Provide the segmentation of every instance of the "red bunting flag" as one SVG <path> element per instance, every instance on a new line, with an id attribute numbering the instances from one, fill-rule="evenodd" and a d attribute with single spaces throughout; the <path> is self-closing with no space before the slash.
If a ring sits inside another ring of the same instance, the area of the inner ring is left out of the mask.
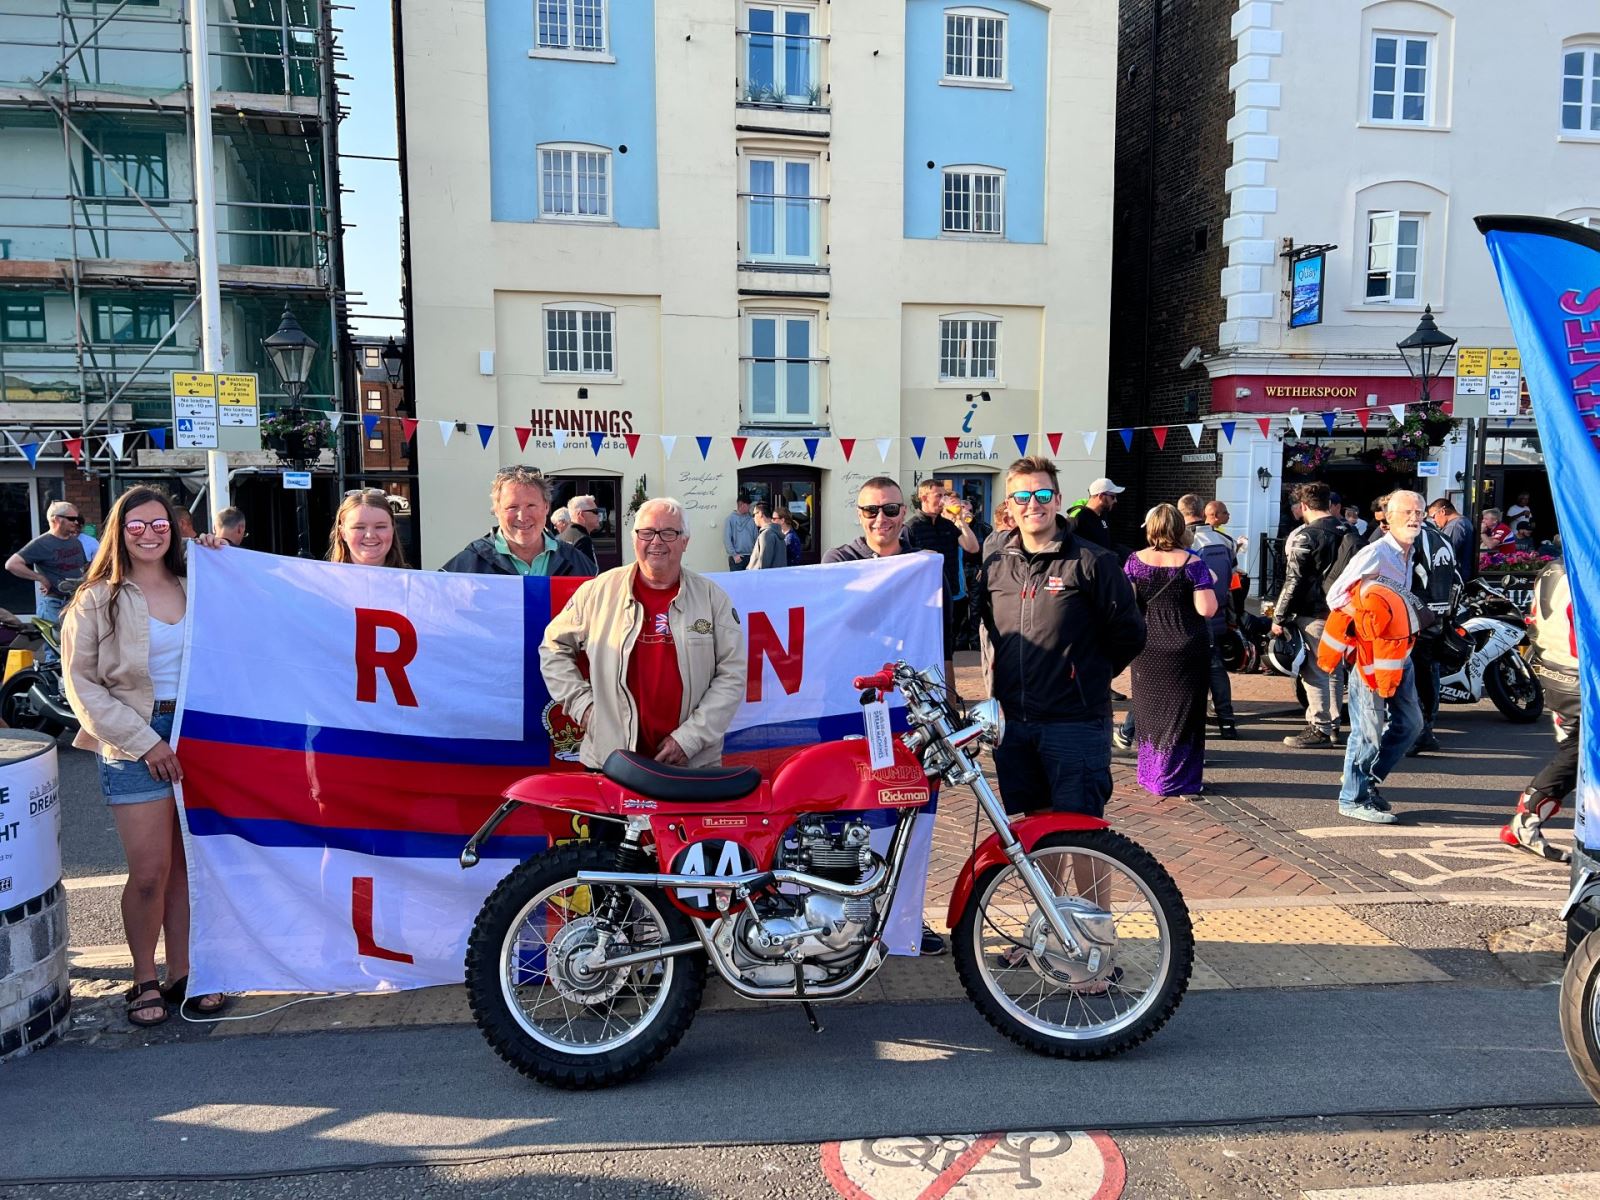
<path id="1" fill-rule="evenodd" d="M 1048 442 L 1053 456 L 1058 456 L 1060 443 L 1063 433 L 1055 432 L 1057 433 L 1047 433 L 1046 436 Z"/>
<path id="2" fill-rule="evenodd" d="M 744 437 L 732 437 L 731 441 L 737 457 L 742 462 L 742 456 L 747 446 L 748 438 Z"/>
<path id="3" fill-rule="evenodd" d="M 1272 417 L 1257 417 L 1257 423 L 1264 439 L 1270 436 L 1270 428 Z"/>
<path id="4" fill-rule="evenodd" d="M 1154 426 L 1151 431 L 1158 447 L 1158 450 L 1164 450 L 1168 429 L 1166 426 Z"/>
<path id="5" fill-rule="evenodd" d="M 629 433 L 623 435 L 630 457 L 634 457 L 638 445 L 640 440 L 640 435 L 635 433 Z"/>
<path id="6" fill-rule="evenodd" d="M 950 459 L 955 460 L 960 440 L 959 436 L 950 436 L 943 439 Z"/>
<path id="7" fill-rule="evenodd" d="M 419 421 L 413 418 L 402 417 L 403 437 L 403 441 L 408 442 L 412 440 Z"/>
<path id="8" fill-rule="evenodd" d="M 65 447 L 75 465 L 81 463 L 83 438 L 68 438 L 63 441 Z"/>
<path id="9" fill-rule="evenodd" d="M 1363 432 L 1367 431 L 1371 413 L 1368 409 L 1357 409 L 1355 414 L 1359 425 Z"/>
<path id="10" fill-rule="evenodd" d="M 839 444 L 846 462 L 850 461 L 856 441 L 856 438 L 839 438 Z"/>

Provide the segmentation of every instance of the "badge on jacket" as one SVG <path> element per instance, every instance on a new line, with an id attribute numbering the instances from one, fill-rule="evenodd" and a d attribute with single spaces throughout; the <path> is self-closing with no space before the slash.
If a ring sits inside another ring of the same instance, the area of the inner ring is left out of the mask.
<path id="1" fill-rule="evenodd" d="M 1063 578 L 1056 576 L 1049 576 L 1046 581 L 1045 590 L 1050 593 L 1057 594 L 1064 592 L 1066 586 Z"/>
<path id="2" fill-rule="evenodd" d="M 689 626 L 689 630 L 694 633 L 701 634 L 711 634 L 713 631 L 713 626 L 711 621 L 705 618 L 701 618 L 696 620 Z"/>

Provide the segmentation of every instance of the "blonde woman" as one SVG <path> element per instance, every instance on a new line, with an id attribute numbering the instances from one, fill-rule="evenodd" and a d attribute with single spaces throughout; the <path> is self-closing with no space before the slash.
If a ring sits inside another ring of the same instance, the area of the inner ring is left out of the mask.
<path id="1" fill-rule="evenodd" d="M 185 859 L 173 789 L 183 773 L 170 739 L 177 700 L 186 611 L 186 557 L 177 514 L 165 493 L 137 486 L 120 496 L 111 509 L 95 559 L 64 614 L 63 655 L 68 695 L 82 726 L 73 745 L 99 751 L 102 790 L 127 858 L 129 876 L 121 897 L 122 918 L 133 961 L 135 983 L 127 994 L 127 1020 L 144 1028 L 166 1022 L 169 1003 L 184 1004 L 187 992 L 190 912 Z M 193 1011 L 210 1016 L 225 1007 L 225 996 L 212 994 L 193 998 Z M 160 985 L 155 962 L 158 936 L 165 934 L 167 984 Z M 223 544 L 209 534 L 199 540 L 209 547 Z"/>
<path id="2" fill-rule="evenodd" d="M 337 511 L 329 537 L 328 561 L 373 566 L 405 568 L 407 564 L 403 550 L 396 536 L 393 514 L 384 491 L 369 488 L 348 493 Z"/>
<path id="3" fill-rule="evenodd" d="M 1188 547 L 1189 535 L 1184 518 L 1175 506 L 1161 503 L 1147 514 L 1144 527 L 1148 547 L 1129 557 L 1125 567 L 1148 630 L 1145 647 L 1132 663 L 1132 699 L 1140 785 L 1161 797 L 1201 792 L 1206 700 L 1209 687 L 1210 647 L 1207 622 L 1218 608 L 1212 573 Z"/>

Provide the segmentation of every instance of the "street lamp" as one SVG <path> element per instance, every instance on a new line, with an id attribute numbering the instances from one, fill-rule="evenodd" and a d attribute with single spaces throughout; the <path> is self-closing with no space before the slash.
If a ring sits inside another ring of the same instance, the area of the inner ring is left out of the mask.
<path id="1" fill-rule="evenodd" d="M 1268 580 L 1266 576 L 1272 551 L 1268 538 L 1270 527 L 1266 498 L 1272 482 L 1273 476 L 1269 467 L 1263 465 L 1257 467 L 1256 476 L 1258 484 L 1263 493 L 1262 512 L 1262 529 L 1258 559 L 1258 596 L 1265 600 Z"/>
<path id="2" fill-rule="evenodd" d="M 1397 344 L 1409 373 L 1421 383 L 1421 401 L 1425 404 L 1430 403 L 1430 388 L 1437 379 L 1457 342 L 1456 338 L 1450 337 L 1439 330 L 1428 304 L 1415 331 Z"/>
<path id="3" fill-rule="evenodd" d="M 393 337 L 389 337 L 380 355 L 383 368 L 391 387 L 399 387 L 402 379 L 404 362 L 403 353 Z"/>
<path id="4" fill-rule="evenodd" d="M 262 340 L 272 367 L 288 400 L 285 413 L 288 425 L 279 455 L 291 468 L 305 470 L 320 457 L 320 439 L 306 439 L 303 434 L 304 424 L 301 401 L 319 344 L 306 333 L 286 305 L 276 332 Z M 298 548 L 299 556 L 309 558 L 309 497 L 306 489 L 296 489 L 296 508 Z"/>

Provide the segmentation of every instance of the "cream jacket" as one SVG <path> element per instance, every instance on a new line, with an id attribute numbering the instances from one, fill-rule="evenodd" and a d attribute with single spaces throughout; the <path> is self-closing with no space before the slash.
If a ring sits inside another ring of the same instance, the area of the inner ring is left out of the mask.
<path id="1" fill-rule="evenodd" d="M 643 624 L 643 607 L 633 598 L 635 564 L 612 569 L 582 584 L 565 607 L 548 624 L 540 651 L 541 671 L 551 696 L 573 720 L 586 725 L 579 758 L 587 766 L 600 767 L 613 750 L 635 748 L 639 729 L 636 703 L 650 703 L 650 697 L 632 697 L 627 690 L 628 660 Z M 720 764 L 723 737 L 746 691 L 747 647 L 745 635 L 729 596 L 710 580 L 685 568 L 668 616 L 684 687 L 678 727 L 672 735 L 694 767 Z M 587 654 L 588 679 L 579 668 L 579 654 Z"/>
<path id="2" fill-rule="evenodd" d="M 65 690 L 82 727 L 72 743 L 77 747 L 100 752 L 104 758 L 138 760 L 161 740 L 148 723 L 156 702 L 149 674 L 149 612 L 140 587 L 127 581 L 116 594 L 114 633 L 110 584 L 102 582 L 81 590 L 66 612 L 63 623 L 62 644 Z"/>

